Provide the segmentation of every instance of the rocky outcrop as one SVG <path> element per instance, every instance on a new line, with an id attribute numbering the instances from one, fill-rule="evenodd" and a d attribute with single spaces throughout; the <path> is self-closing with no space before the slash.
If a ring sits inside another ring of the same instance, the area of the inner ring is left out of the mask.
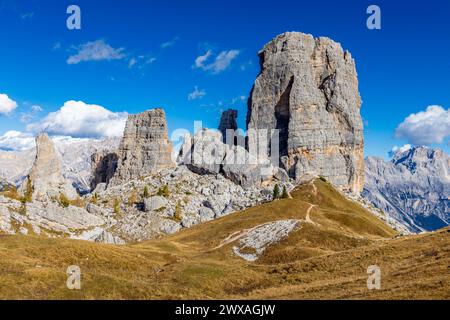
<path id="1" fill-rule="evenodd" d="M 403 224 L 412 232 L 431 231 L 450 225 L 450 156 L 441 150 L 424 147 L 415 147 L 405 151 L 399 152 L 389 161 L 374 157 L 367 157 L 366 162 L 366 182 L 362 196 L 378 208 L 382 210 L 390 217 Z"/>
<path id="2" fill-rule="evenodd" d="M 281 190 L 285 187 L 289 191 L 295 187 L 288 181 L 284 182 L 274 180 L 260 186 L 254 186 L 244 187 L 226 178 L 221 174 L 196 174 L 183 165 L 174 168 L 164 169 L 155 174 L 116 186 L 111 186 L 105 190 L 99 191 L 95 199 L 96 205 L 88 205 L 88 211 L 99 216 L 115 220 L 114 227 L 109 229 L 115 235 L 127 241 L 138 241 L 158 237 L 176 232 L 183 228 L 188 228 L 203 222 L 209 221 L 272 199 L 275 184 L 279 184 Z M 112 209 L 115 202 L 120 210 L 115 214 Z M 94 195 L 90 194 L 85 200 L 93 202 Z M 168 191 L 161 195 L 162 186 Z"/>
<path id="3" fill-rule="evenodd" d="M 194 137 L 186 136 L 180 150 L 180 154 L 177 161 L 180 164 L 186 165 L 190 170 L 198 174 L 221 174 L 233 182 L 246 188 L 252 186 L 257 186 L 268 180 L 276 180 L 280 178 L 284 181 L 288 180 L 287 174 L 283 174 L 284 170 L 273 166 L 268 159 L 259 160 L 244 148 L 240 146 L 231 146 L 222 142 L 222 137 L 221 132 L 204 129 L 196 133 Z"/>
<path id="4" fill-rule="evenodd" d="M 20 190 L 23 194 L 31 192 L 34 199 L 44 200 L 50 198 L 56 198 L 63 194 L 70 199 L 74 199 L 78 196 L 76 191 L 68 181 L 62 175 L 61 163 L 52 141 L 46 133 L 36 136 L 36 155 L 35 160 L 30 172 L 20 188 Z"/>
<path id="5" fill-rule="evenodd" d="M 130 115 L 127 120 L 122 141 L 119 147 L 118 154 L 118 165 L 117 170 L 113 178 L 110 182 L 111 185 L 117 185 L 127 181 L 147 176 L 160 170 L 166 168 L 173 167 L 174 164 L 171 158 L 172 149 L 172 145 L 168 138 L 168 129 L 165 114 L 162 109 L 152 109 L 136 115 Z"/>
<path id="6" fill-rule="evenodd" d="M 236 144 L 235 143 L 234 139 L 235 141 L 236 130 L 238 129 L 237 122 L 236 120 L 238 115 L 238 111 L 236 110 L 231 109 L 227 110 L 222 113 L 218 129 L 221 132 L 222 136 L 222 141 L 227 144 L 232 145 Z"/>
<path id="7" fill-rule="evenodd" d="M 259 152 L 266 156 L 272 155 L 272 159 L 285 168 L 291 177 L 299 180 L 306 174 L 321 175 L 340 188 L 358 193 L 362 190 L 364 182 L 363 127 L 360 112 L 361 101 L 358 89 L 358 82 L 354 61 L 348 51 L 343 51 L 341 45 L 327 38 L 314 38 L 310 35 L 294 32 L 288 32 L 277 37 L 264 46 L 263 50 L 259 52 L 261 71 L 256 80 L 249 99 L 247 120 L 249 145 L 249 150 L 253 153 Z M 278 130 L 278 141 L 272 138 L 274 129 Z"/>
<path id="8" fill-rule="evenodd" d="M 92 174 L 92 179 L 90 184 L 91 190 L 94 190 L 98 184 L 103 183 L 108 184 L 113 177 L 116 171 L 118 162 L 118 157 L 117 152 L 113 152 L 105 150 L 101 150 L 92 154 L 91 158 Z"/>

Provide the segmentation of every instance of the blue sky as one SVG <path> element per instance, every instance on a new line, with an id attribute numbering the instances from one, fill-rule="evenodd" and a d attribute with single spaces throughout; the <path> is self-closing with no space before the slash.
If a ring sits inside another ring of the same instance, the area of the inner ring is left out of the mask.
<path id="1" fill-rule="evenodd" d="M 362 99 L 362 113 L 365 123 L 366 155 L 386 156 L 394 145 L 402 146 L 407 143 L 418 143 L 441 147 L 448 152 L 450 91 L 450 2 L 445 0 L 411 1 L 322 1 L 318 3 L 311 1 L 217 1 L 71 0 L 32 0 L 24 1 L 0 0 L 0 92 L 17 105 L 12 112 L 0 112 L 0 136 L 11 130 L 32 134 L 33 130 L 51 127 L 58 133 L 76 136 L 95 136 L 99 132 L 85 126 L 64 128 L 69 120 L 57 126 L 51 121 L 58 121 L 58 114 L 48 117 L 49 112 L 58 112 L 67 101 L 83 101 L 80 111 L 97 104 L 112 112 L 105 115 L 101 109 L 95 109 L 104 121 L 119 121 L 123 115 L 119 112 L 137 113 L 155 107 L 163 107 L 167 114 L 170 130 L 181 128 L 193 129 L 193 120 L 202 120 L 205 126 L 216 128 L 221 109 L 238 108 L 240 126 L 245 128 L 246 98 L 259 71 L 257 52 L 275 36 L 286 31 L 299 31 L 332 38 L 349 50 L 356 61 Z M 366 10 L 369 4 L 376 4 L 381 8 L 382 30 L 366 29 Z M 68 30 L 66 26 L 66 9 L 71 3 L 81 7 L 81 30 Z M 93 62 L 88 48 L 106 50 Z M 395 130 L 411 114 L 415 114 L 404 126 L 400 135 L 396 139 Z M 430 105 L 439 105 L 441 109 L 432 108 L 425 112 Z"/>

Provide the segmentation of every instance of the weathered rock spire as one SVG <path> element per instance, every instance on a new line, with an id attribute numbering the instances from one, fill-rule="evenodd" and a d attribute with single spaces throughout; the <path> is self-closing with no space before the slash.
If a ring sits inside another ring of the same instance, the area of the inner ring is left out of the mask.
<path id="1" fill-rule="evenodd" d="M 110 185 L 116 185 L 127 181 L 144 177 L 156 172 L 161 169 L 171 167 L 175 165 L 171 157 L 172 149 L 172 145 L 168 137 L 168 130 L 164 109 L 152 109 L 136 115 L 130 115 L 127 120 L 123 137 L 118 152 L 118 161 L 117 170 L 113 178 L 110 182 Z"/>
<path id="2" fill-rule="evenodd" d="M 53 142 L 45 132 L 36 136 L 36 155 L 34 163 L 28 176 L 20 188 L 22 193 L 27 193 L 32 191 L 32 195 L 33 199 L 49 198 L 54 197 L 59 197 L 62 193 L 70 199 L 73 199 L 77 197 L 77 192 L 69 182 L 62 175 L 61 163 Z"/>
<path id="3" fill-rule="evenodd" d="M 358 89 L 358 81 L 354 61 L 349 52 L 343 50 L 341 45 L 327 38 L 314 38 L 310 35 L 296 32 L 289 32 L 278 36 L 267 44 L 259 54 L 261 62 L 261 71 L 255 82 L 248 102 L 247 129 L 266 129 L 270 130 L 277 129 L 279 134 L 279 143 L 272 145 L 270 138 L 265 139 L 269 151 L 278 148 L 280 165 L 287 170 L 291 177 L 299 180 L 306 174 L 322 175 L 341 188 L 360 193 L 364 183 L 363 128 L 360 112 L 361 101 Z M 249 148 L 261 147 L 259 135 L 249 132 Z"/>

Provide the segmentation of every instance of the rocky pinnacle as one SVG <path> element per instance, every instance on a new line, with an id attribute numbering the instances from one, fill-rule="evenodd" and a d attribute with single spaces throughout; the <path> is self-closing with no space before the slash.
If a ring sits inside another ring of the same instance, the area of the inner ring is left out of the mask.
<path id="1" fill-rule="evenodd" d="M 225 143 L 232 145 L 234 144 L 234 137 L 236 133 L 235 132 L 238 128 L 236 118 L 237 120 L 238 112 L 237 110 L 230 109 L 228 110 L 227 110 L 222 113 L 218 129 L 221 132 L 223 141 Z M 228 136 L 227 138 L 227 134 L 228 132 Z"/>
<path id="2" fill-rule="evenodd" d="M 259 52 L 261 71 L 255 82 L 248 103 L 247 126 L 249 130 L 249 150 L 259 150 L 263 143 L 268 155 L 276 148 L 279 153 L 279 165 L 285 169 L 291 177 L 299 181 L 303 176 L 310 174 L 323 176 L 338 187 L 357 193 L 361 192 L 364 184 L 363 127 L 360 112 L 361 101 L 358 89 L 358 81 L 354 61 L 348 51 L 344 52 L 340 44 L 326 38 L 314 38 L 310 35 L 296 32 L 289 32 L 278 36 L 270 42 Z M 261 142 L 261 129 L 278 130 L 279 141 L 274 144 L 269 137 L 271 132 L 264 133 L 265 137 Z"/>
<path id="3" fill-rule="evenodd" d="M 110 182 L 110 185 L 117 185 L 127 181 L 147 176 L 164 168 L 172 167 L 175 165 L 171 158 L 172 145 L 168 138 L 168 132 L 165 114 L 162 109 L 152 109 L 136 115 L 130 115 L 127 120 L 122 141 L 119 147 L 117 170 L 113 178 Z"/>
<path id="4" fill-rule="evenodd" d="M 36 136 L 36 155 L 35 160 L 30 172 L 20 188 L 22 192 L 26 192 L 30 185 L 33 191 L 32 195 L 34 199 L 57 197 L 61 194 L 63 194 L 69 198 L 74 199 L 77 195 L 76 191 L 68 181 L 62 175 L 61 163 L 53 142 L 46 133 Z"/>

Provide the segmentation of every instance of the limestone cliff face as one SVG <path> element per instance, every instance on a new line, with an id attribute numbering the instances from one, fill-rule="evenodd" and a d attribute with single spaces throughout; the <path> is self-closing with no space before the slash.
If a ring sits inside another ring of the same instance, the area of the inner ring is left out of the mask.
<path id="1" fill-rule="evenodd" d="M 113 177 L 115 173 L 117 168 L 118 158 L 117 152 L 113 152 L 106 150 L 100 150 L 100 151 L 93 153 L 91 157 L 92 177 L 90 182 L 90 186 L 91 190 L 94 190 L 98 184 L 103 183 L 108 184 Z"/>
<path id="2" fill-rule="evenodd" d="M 147 176 L 164 168 L 172 167 L 175 165 L 171 159 L 172 145 L 168 138 L 168 132 L 165 114 L 162 109 L 152 109 L 136 115 L 130 115 L 125 126 L 124 135 L 118 150 L 118 162 L 116 172 L 109 185 L 117 185 L 127 181 Z"/>
<path id="3" fill-rule="evenodd" d="M 36 136 L 36 155 L 34 163 L 26 179 L 20 188 L 22 192 L 26 191 L 30 182 L 33 192 L 33 199 L 43 199 L 51 197 L 57 197 L 62 193 L 73 200 L 77 195 L 76 191 L 68 181 L 62 175 L 61 163 L 55 148 L 54 144 L 46 133 Z"/>
<path id="4" fill-rule="evenodd" d="M 450 177 L 449 173 L 450 163 L 450 156 L 441 150 L 424 147 L 414 147 L 405 151 L 397 152 L 389 162 L 375 157 L 367 157 L 366 162 L 366 182 L 362 196 L 395 220 L 406 226 L 411 232 L 433 231 L 450 225 Z"/>
<path id="5" fill-rule="evenodd" d="M 255 82 L 248 102 L 247 129 L 257 129 L 258 133 L 249 131 L 249 150 L 261 150 L 261 146 L 266 145 L 269 153 L 275 149 L 279 149 L 279 165 L 287 170 L 291 177 L 300 180 L 306 174 L 322 175 L 336 185 L 344 189 L 360 193 L 364 184 L 363 127 L 360 112 L 361 101 L 358 89 L 358 81 L 354 61 L 349 52 L 343 50 L 341 45 L 327 38 L 314 38 L 310 35 L 294 32 L 288 32 L 277 37 L 264 46 L 263 50 L 259 52 L 261 71 Z M 275 143 L 265 134 L 261 135 L 261 129 L 279 129 L 279 142 Z"/>

